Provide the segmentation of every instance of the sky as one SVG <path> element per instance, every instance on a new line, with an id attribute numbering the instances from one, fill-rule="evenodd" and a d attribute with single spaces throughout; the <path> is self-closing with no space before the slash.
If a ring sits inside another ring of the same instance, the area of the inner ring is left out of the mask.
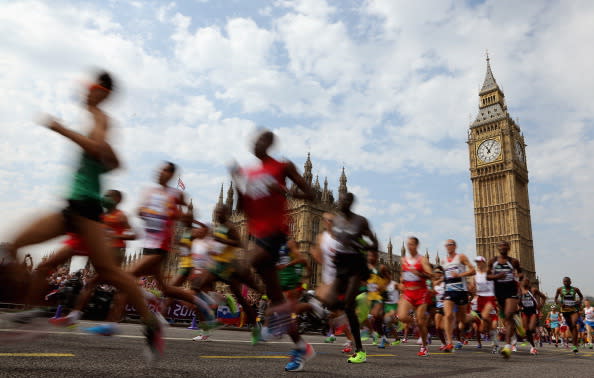
<path id="1" fill-rule="evenodd" d="M 81 89 L 92 71 L 102 67 L 115 74 L 119 91 L 106 107 L 113 121 L 112 140 L 125 166 L 107 176 L 105 186 L 125 191 L 124 210 L 135 209 L 141 189 L 151 184 L 160 161 L 169 159 L 179 164 L 187 195 L 193 198 L 202 219 L 209 219 L 221 185 L 228 182 L 226 166 L 233 158 L 243 164 L 250 162 L 249 142 L 258 128 L 270 128 L 280 137 L 275 156 L 291 159 L 302 169 L 308 151 L 312 156 L 314 176 L 327 177 L 331 188 L 336 190 L 341 169 L 344 165 L 350 189 L 358 198 L 356 210 L 369 219 L 384 248 L 390 237 L 398 250 L 405 236 L 418 235 L 423 250 L 444 255 L 443 240 L 456 238 L 460 252 L 475 256 L 473 206 L 466 139 L 470 122 L 478 112 L 478 93 L 486 71 L 485 50 L 489 52 L 495 78 L 504 91 L 511 116 L 517 119 L 526 139 L 536 268 L 544 290 L 551 295 L 566 274 L 586 293 L 594 295 L 594 284 L 589 247 L 594 244 L 593 118 L 591 89 L 594 85 L 592 41 L 594 37 L 594 3 L 590 1 L 328 1 L 320 0 L 238 1 L 63 1 L 8 0 L 0 2 L 0 86 L 3 96 L 0 107 L 0 240 L 7 240 L 27 219 L 61 207 L 77 151 L 67 140 L 36 124 L 41 114 L 51 114 L 81 133 L 88 129 L 89 119 L 80 106 Z M 36 259 L 55 248 L 55 241 L 31 249 Z"/>

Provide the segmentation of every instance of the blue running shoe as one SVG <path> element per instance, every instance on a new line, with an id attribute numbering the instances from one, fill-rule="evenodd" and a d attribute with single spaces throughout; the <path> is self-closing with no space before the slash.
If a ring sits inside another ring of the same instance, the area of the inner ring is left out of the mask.
<path id="1" fill-rule="evenodd" d="M 304 365 L 305 361 L 305 357 L 306 351 L 298 349 L 293 349 L 290 353 L 290 359 L 289 363 L 285 367 L 285 371 L 290 372 L 295 372 L 303 370 Z"/>
<path id="2" fill-rule="evenodd" d="M 462 349 L 463 345 L 461 342 L 457 342 L 454 348 L 457 350 L 458 350 Z"/>
<path id="3" fill-rule="evenodd" d="M 107 336 L 111 336 L 116 334 L 120 332 L 119 331 L 118 327 L 114 324 L 108 324 L 98 325 L 96 326 L 82 329 L 86 332 L 98 335 Z"/>
<path id="4" fill-rule="evenodd" d="M 378 348 L 383 349 L 385 349 L 387 341 L 384 337 L 382 337 L 380 342 L 378 346 Z"/>

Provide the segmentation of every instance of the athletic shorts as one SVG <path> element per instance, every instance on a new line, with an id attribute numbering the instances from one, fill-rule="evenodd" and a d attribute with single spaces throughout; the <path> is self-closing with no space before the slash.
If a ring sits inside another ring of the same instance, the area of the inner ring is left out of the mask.
<path id="1" fill-rule="evenodd" d="M 229 283 L 233 275 L 236 271 L 236 267 L 234 263 L 220 262 L 215 261 L 214 265 L 208 268 L 208 272 L 214 275 L 218 278 L 226 283 Z"/>
<path id="2" fill-rule="evenodd" d="M 559 323 L 557 322 L 551 322 L 550 327 L 552 329 L 560 328 L 559 327 Z"/>
<path id="3" fill-rule="evenodd" d="M 522 309 L 521 312 L 522 316 L 525 317 L 530 317 L 534 315 L 537 315 L 537 310 L 534 308 L 530 308 L 526 309 Z"/>
<path id="4" fill-rule="evenodd" d="M 168 252 L 166 250 L 158 248 L 144 248 L 143 251 L 143 255 L 148 255 L 146 256 L 155 255 L 166 256 Z"/>
<path id="5" fill-rule="evenodd" d="M 272 258 L 272 263 L 276 264 L 279 259 L 279 252 L 281 247 L 286 244 L 287 240 L 287 235 L 281 232 L 279 232 L 263 238 L 255 238 L 256 245 L 262 248 L 268 252 Z"/>
<path id="6" fill-rule="evenodd" d="M 84 200 L 68 200 L 68 205 L 62 212 L 66 226 L 66 230 L 72 232 L 77 232 L 77 227 L 74 218 L 76 215 L 96 222 L 101 222 L 100 217 L 103 213 L 103 209 L 99 200 L 95 199 L 86 199 Z"/>
<path id="7" fill-rule="evenodd" d="M 468 292 L 466 291 L 447 291 L 444 293 L 443 300 L 445 301 L 449 301 L 453 302 L 457 305 L 466 305 L 469 303 Z"/>
<path id="8" fill-rule="evenodd" d="M 193 270 L 193 268 L 191 267 L 179 267 L 176 274 L 184 277 L 189 277 Z"/>
<path id="9" fill-rule="evenodd" d="M 336 278 L 345 281 L 349 280 L 353 276 L 358 276 L 362 281 L 366 281 L 370 275 L 365 255 L 361 254 L 362 253 L 348 254 L 340 253 L 335 255 Z"/>
<path id="10" fill-rule="evenodd" d="M 505 303 L 508 298 L 514 299 L 519 299 L 518 291 L 518 287 L 516 282 L 509 283 L 495 284 L 495 295 L 499 306 L 501 310 L 505 310 Z"/>
<path id="11" fill-rule="evenodd" d="M 442 307 L 435 307 L 435 314 L 445 315 L 444 314 L 444 308 Z"/>
<path id="12" fill-rule="evenodd" d="M 387 313 L 391 311 L 397 311 L 398 305 L 397 303 L 384 303 L 384 312 Z"/>
<path id="13" fill-rule="evenodd" d="M 493 308 L 496 308 L 496 297 L 494 296 L 478 296 L 477 303 L 477 312 L 482 313 L 482 312 L 486 306 L 490 303 L 492 304 Z"/>
<path id="14" fill-rule="evenodd" d="M 594 321 L 585 321 L 585 323 L 587 326 L 594 327 Z"/>
<path id="15" fill-rule="evenodd" d="M 423 289 L 409 290 L 405 289 L 403 292 L 403 299 L 411 304 L 416 307 L 423 305 L 427 305 L 431 303 L 431 295 L 430 291 L 426 288 L 421 288 Z"/>

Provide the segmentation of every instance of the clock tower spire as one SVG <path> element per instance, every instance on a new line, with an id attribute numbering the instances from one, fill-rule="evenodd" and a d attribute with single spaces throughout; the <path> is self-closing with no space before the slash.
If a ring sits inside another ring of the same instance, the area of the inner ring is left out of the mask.
<path id="1" fill-rule="evenodd" d="M 522 268 L 532 280 L 535 279 L 535 270 L 528 186 L 529 181 L 525 153 L 525 142 L 519 126 L 509 115 L 503 92 L 495 80 L 488 55 L 487 56 L 487 68 L 484 81 L 479 93 L 479 108 L 477 117 L 470 125 L 468 141 L 470 161 L 470 173 L 473 189 L 477 255 L 489 258 L 497 256 L 497 243 L 502 240 L 507 240 L 511 246 L 510 255 L 518 259 Z"/>

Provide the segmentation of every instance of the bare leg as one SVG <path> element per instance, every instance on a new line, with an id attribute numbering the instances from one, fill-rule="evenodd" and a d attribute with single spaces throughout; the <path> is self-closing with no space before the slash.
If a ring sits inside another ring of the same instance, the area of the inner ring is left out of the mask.
<path id="1" fill-rule="evenodd" d="M 111 283 L 130 298 L 130 301 L 145 322 L 155 322 L 156 320 L 153 314 L 150 312 L 142 294 L 133 277 L 123 272 L 117 265 L 116 259 L 111 252 L 106 243 L 103 227 L 100 223 L 89 220 L 79 216 L 75 217 L 79 233 L 89 250 L 89 257 L 97 272 L 104 280 Z"/>
<path id="2" fill-rule="evenodd" d="M 417 307 L 416 312 L 417 323 L 422 341 L 422 346 L 426 348 L 428 330 L 427 325 L 427 315 L 426 317 L 427 306 L 428 305 L 424 304 Z"/>

